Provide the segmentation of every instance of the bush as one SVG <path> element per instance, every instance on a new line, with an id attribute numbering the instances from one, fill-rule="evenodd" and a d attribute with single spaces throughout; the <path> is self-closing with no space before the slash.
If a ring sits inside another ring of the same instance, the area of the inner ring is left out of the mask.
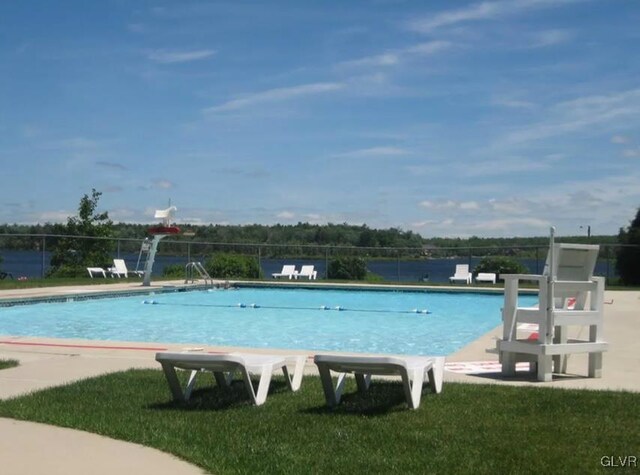
<path id="1" fill-rule="evenodd" d="M 219 253 L 209 257 L 205 263 L 205 268 L 211 277 L 216 278 L 228 279 L 233 278 L 247 278 L 254 279 L 261 278 L 262 273 L 256 257 L 236 254 L 224 253 Z"/>
<path id="2" fill-rule="evenodd" d="M 174 278 L 184 278 L 186 273 L 184 265 L 178 264 L 171 264 L 164 267 L 162 273 L 163 277 Z"/>
<path id="3" fill-rule="evenodd" d="M 618 249 L 616 259 L 616 269 L 620 277 L 621 282 L 625 285 L 640 285 L 640 207 L 635 217 L 627 229 L 621 228 L 618 237 L 618 241 L 622 246 Z"/>
<path id="4" fill-rule="evenodd" d="M 87 277 L 89 276 L 85 267 L 78 265 L 64 264 L 58 266 L 55 271 L 49 270 L 46 277 L 61 278 L 68 278 Z"/>
<path id="5" fill-rule="evenodd" d="M 366 264 L 363 258 L 355 257 L 348 257 L 338 257 L 331 260 L 328 267 L 328 278 L 331 279 L 354 280 L 364 280 L 367 273 Z"/>
<path id="6" fill-rule="evenodd" d="M 475 274 L 482 272 L 485 273 L 496 273 L 498 276 L 502 274 L 517 274 L 528 273 L 529 271 L 526 266 L 525 266 L 518 261 L 512 258 L 503 256 L 489 256 L 483 258 L 476 267 L 474 271 Z"/>

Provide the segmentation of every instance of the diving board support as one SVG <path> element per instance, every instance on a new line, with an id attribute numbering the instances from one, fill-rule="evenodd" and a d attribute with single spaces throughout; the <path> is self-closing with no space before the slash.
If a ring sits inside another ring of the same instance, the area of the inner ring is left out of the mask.
<path id="1" fill-rule="evenodd" d="M 169 206 L 169 208 L 162 210 L 155 210 L 154 218 L 163 220 L 161 224 L 150 227 L 147 231 L 154 237 L 151 241 L 150 246 L 145 264 L 144 275 L 142 286 L 150 286 L 152 270 L 158 245 L 161 239 L 169 235 L 174 235 L 180 233 L 180 228 L 174 225 L 171 225 L 171 219 L 177 209 L 175 206 Z"/>
<path id="2" fill-rule="evenodd" d="M 156 234 L 151 241 L 149 252 L 145 263 L 144 276 L 142 286 L 150 286 L 152 270 L 154 263 L 157 247 L 161 239 L 167 236 L 166 234 Z"/>

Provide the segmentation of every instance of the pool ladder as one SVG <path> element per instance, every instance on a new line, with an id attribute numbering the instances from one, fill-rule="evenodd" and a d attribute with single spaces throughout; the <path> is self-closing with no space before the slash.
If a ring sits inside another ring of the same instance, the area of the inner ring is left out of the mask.
<path id="1" fill-rule="evenodd" d="M 185 283 L 195 283 L 195 281 L 200 279 L 204 280 L 205 284 L 209 284 L 213 286 L 213 280 L 204 267 L 199 261 L 193 261 L 188 263 L 185 267 Z"/>

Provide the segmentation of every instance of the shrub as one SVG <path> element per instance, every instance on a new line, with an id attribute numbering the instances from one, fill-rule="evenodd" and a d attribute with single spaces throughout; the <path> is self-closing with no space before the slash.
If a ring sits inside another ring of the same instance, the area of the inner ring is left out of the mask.
<path id="1" fill-rule="evenodd" d="M 227 253 L 219 253 L 209 257 L 205 263 L 205 268 L 211 277 L 227 279 L 234 278 L 261 278 L 261 270 L 259 266 L 258 261 L 255 256 L 251 256 Z"/>
<path id="2" fill-rule="evenodd" d="M 162 273 L 163 277 L 176 278 L 184 278 L 186 273 L 184 265 L 178 264 L 171 264 L 164 267 Z"/>
<path id="3" fill-rule="evenodd" d="M 86 268 L 80 265 L 64 264 L 55 268 L 55 273 L 51 270 L 47 273 L 47 277 L 62 278 L 66 278 L 89 277 Z"/>
<path id="4" fill-rule="evenodd" d="M 640 207 L 635 217 L 627 229 L 621 228 L 618 237 L 618 241 L 622 246 L 618 248 L 616 259 L 616 269 L 620 277 L 621 282 L 625 285 L 640 285 Z"/>
<path id="5" fill-rule="evenodd" d="M 525 266 L 518 261 L 512 258 L 503 256 L 489 256 L 483 258 L 476 267 L 474 271 L 476 274 L 481 272 L 486 273 L 496 273 L 498 276 L 502 274 L 515 274 L 528 273 L 529 271 L 526 266 Z"/>
<path id="6" fill-rule="evenodd" d="M 332 259 L 329 263 L 328 270 L 328 278 L 331 279 L 356 280 L 363 280 L 367 273 L 366 264 L 363 258 L 344 256 Z"/>

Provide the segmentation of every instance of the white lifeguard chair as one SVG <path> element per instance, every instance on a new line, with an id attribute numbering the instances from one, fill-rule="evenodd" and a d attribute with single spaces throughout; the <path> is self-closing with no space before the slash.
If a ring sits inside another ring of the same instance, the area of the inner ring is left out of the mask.
<path id="1" fill-rule="evenodd" d="M 602 368 L 602 354 L 608 350 L 608 345 L 603 339 L 604 278 L 592 276 L 600 247 L 596 245 L 566 244 L 554 244 L 554 228 L 551 228 L 550 248 L 543 275 L 500 275 L 505 280 L 502 339 L 496 342 L 504 376 L 514 376 L 517 362 L 528 361 L 536 369 L 538 381 L 552 381 L 552 372 L 567 373 L 567 357 L 579 353 L 588 353 L 588 377 L 601 378 Z M 519 284 L 524 281 L 535 281 L 538 286 L 538 305 L 534 307 L 522 307 L 518 306 Z M 531 324 L 539 326 L 536 334 L 525 337 L 517 335 L 520 324 Z M 575 339 L 568 339 L 569 326 L 588 328 L 586 336 L 583 331 L 578 332 Z"/>

